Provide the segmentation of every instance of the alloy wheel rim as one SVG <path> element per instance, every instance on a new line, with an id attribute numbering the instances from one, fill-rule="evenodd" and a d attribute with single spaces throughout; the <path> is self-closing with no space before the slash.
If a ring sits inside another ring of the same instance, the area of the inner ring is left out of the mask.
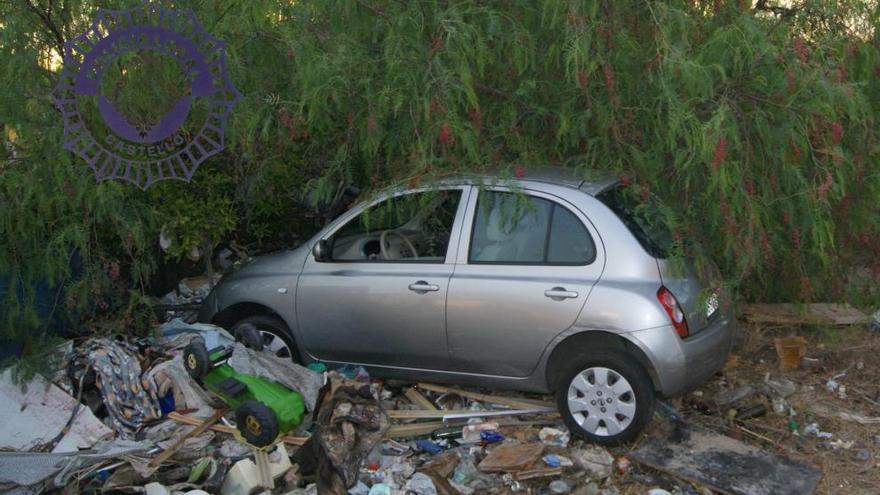
<path id="1" fill-rule="evenodd" d="M 590 367 L 575 375 L 568 388 L 567 399 L 568 408 L 574 420 L 582 429 L 594 435 L 604 437 L 620 434 L 632 424 L 636 413 L 636 398 L 631 384 L 619 373 L 607 367 Z"/>
<path id="2" fill-rule="evenodd" d="M 263 344 L 263 351 L 268 352 L 278 357 L 286 358 L 290 359 L 293 356 L 290 348 L 284 340 L 279 336 L 271 332 L 260 330 L 260 334 Z"/>

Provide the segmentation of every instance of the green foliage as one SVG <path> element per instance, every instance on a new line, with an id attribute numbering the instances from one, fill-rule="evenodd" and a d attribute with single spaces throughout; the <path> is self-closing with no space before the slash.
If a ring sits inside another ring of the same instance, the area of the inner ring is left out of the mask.
<path id="1" fill-rule="evenodd" d="M 196 246 L 207 250 L 229 237 L 267 242 L 291 238 L 312 225 L 294 204 L 304 191 L 332 197 L 341 181 L 350 181 L 371 192 L 391 183 L 412 185 L 449 172 L 501 170 L 514 176 L 519 169 L 549 165 L 616 171 L 641 195 L 655 194 L 670 206 L 675 241 L 696 240 L 720 265 L 724 274 L 747 298 L 769 300 L 841 299 L 851 267 L 875 264 L 880 257 L 878 128 L 875 116 L 880 108 L 880 41 L 876 0 L 756 2 L 690 0 L 552 1 L 417 0 L 173 2 L 174 7 L 190 6 L 208 31 L 225 42 L 230 77 L 243 94 L 227 127 L 227 150 L 201 166 L 192 184 L 160 183 L 144 193 L 127 184 L 95 184 L 83 163 L 62 149 L 62 125 L 49 97 L 58 74 L 48 61 L 60 37 L 69 38 L 84 31 L 97 8 L 90 2 L 70 0 L 26 7 L 27 2 L 0 3 L 0 77 L 5 96 L 0 103 L 0 126 L 15 139 L 0 166 L 0 272 L 24 282 L 44 278 L 72 285 L 67 263 L 73 248 L 91 265 L 117 260 L 134 287 L 141 292 L 160 252 L 154 248 L 161 228 L 174 240 L 171 257 L 180 257 Z M 128 91 L 116 96 L 148 114 L 165 104 L 160 95 Z M 141 55 L 119 62 L 134 71 L 142 62 L 156 64 L 161 84 L 174 84 L 174 70 Z M 72 300 L 84 305 L 95 283 L 78 281 Z M 12 294 L 6 326 L 13 329 L 22 304 Z M 95 268 L 85 271 L 93 282 L 108 275 Z M 129 1 L 103 2 L 113 9 L 133 6 Z M 127 82 L 149 73 L 135 71 Z"/>

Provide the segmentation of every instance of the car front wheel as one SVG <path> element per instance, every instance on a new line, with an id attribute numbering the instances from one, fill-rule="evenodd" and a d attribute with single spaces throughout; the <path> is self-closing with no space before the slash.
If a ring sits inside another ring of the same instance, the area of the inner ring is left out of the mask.
<path id="1" fill-rule="evenodd" d="M 596 351 L 581 355 L 571 361 L 558 385 L 557 394 L 557 404 L 564 421 L 572 433 L 590 442 L 610 446 L 619 445 L 635 438 L 650 421 L 654 404 L 654 394 L 652 384 L 645 370 L 633 359 L 621 353 L 606 351 Z"/>
<path id="2" fill-rule="evenodd" d="M 274 316 L 255 315 L 245 318 L 239 321 L 232 327 L 231 332 L 235 337 L 249 347 L 268 352 L 278 357 L 289 359 L 300 364 L 300 358 L 295 343 L 287 326 L 282 320 Z"/>

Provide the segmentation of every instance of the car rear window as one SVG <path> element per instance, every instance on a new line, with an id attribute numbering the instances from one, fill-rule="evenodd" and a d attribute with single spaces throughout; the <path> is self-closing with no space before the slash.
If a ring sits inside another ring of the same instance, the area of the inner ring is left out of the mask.
<path id="1" fill-rule="evenodd" d="M 672 247 L 672 236 L 664 215 L 664 210 L 657 197 L 650 194 L 645 202 L 633 189 L 622 186 L 618 186 L 599 193 L 596 198 L 608 207 L 619 217 L 649 254 L 657 258 L 668 258 Z"/>

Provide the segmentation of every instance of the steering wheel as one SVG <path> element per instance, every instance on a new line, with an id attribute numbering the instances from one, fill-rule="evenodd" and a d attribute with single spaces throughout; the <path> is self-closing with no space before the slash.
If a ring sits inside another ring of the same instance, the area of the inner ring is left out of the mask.
<path id="1" fill-rule="evenodd" d="M 384 230 L 380 237 L 380 250 L 382 255 L 385 260 L 396 259 L 389 256 L 386 246 L 386 240 L 389 234 L 395 236 L 404 241 L 406 247 L 410 250 L 413 255 L 413 258 L 418 258 L 418 254 L 413 244 L 407 237 L 397 230 Z"/>

